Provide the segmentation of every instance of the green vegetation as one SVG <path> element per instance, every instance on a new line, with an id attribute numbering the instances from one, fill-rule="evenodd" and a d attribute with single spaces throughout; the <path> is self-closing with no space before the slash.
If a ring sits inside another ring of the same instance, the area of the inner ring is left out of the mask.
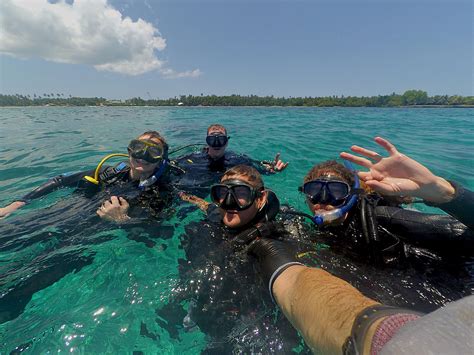
<path id="1" fill-rule="evenodd" d="M 429 97 L 425 91 L 419 90 L 408 90 L 402 95 L 396 94 L 365 97 L 344 96 L 316 97 L 280 97 L 268 96 L 262 97 L 254 95 L 247 96 L 235 95 L 226 96 L 206 95 L 194 96 L 190 95 L 164 99 L 152 99 L 146 100 L 139 97 L 126 100 L 109 100 L 97 97 L 93 98 L 65 97 L 61 94 L 28 95 L 0 95 L 0 106 L 174 106 L 178 105 L 189 106 L 304 106 L 333 107 L 337 106 L 348 107 L 390 107 L 413 106 L 474 106 L 474 96 L 458 96 L 438 95 Z"/>

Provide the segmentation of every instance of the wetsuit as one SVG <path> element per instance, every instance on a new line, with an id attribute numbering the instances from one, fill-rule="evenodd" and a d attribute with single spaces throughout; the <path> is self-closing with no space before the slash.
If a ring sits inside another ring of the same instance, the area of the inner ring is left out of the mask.
<path id="1" fill-rule="evenodd" d="M 172 199 L 171 195 L 172 189 L 171 185 L 172 173 L 168 167 L 165 171 L 153 185 L 143 189 L 138 189 L 138 182 L 132 182 L 130 176 L 130 166 L 125 161 L 112 166 L 106 166 L 102 168 L 99 175 L 100 187 L 88 182 L 83 178 L 86 176 L 93 176 L 95 170 L 91 170 L 73 173 L 62 174 L 52 178 L 42 185 L 25 195 L 19 200 L 27 203 L 34 199 L 42 197 L 60 188 L 69 187 L 76 188 L 76 192 L 81 192 L 90 197 L 94 195 L 100 190 L 106 190 L 112 195 L 116 194 L 125 197 L 130 205 L 130 209 L 129 213 L 131 217 L 137 217 L 143 214 L 144 210 L 150 215 L 156 215 L 166 206 L 170 204 Z"/>
<path id="2" fill-rule="evenodd" d="M 168 322 L 158 320 L 160 326 L 168 330 L 172 337 L 179 337 L 177 328 L 183 324 L 185 328 L 197 327 L 208 336 L 207 347 L 203 353 L 225 354 L 230 353 L 289 353 L 295 347 L 301 344 L 301 339 L 291 325 L 281 314 L 275 313 L 275 308 L 266 290 L 253 257 L 248 257 L 245 246 L 247 238 L 252 238 L 257 226 L 263 231 L 264 227 L 270 228 L 271 237 L 285 239 L 292 238 L 284 229 L 279 228 L 279 222 L 274 221 L 279 209 L 279 202 L 274 194 L 270 192 L 268 203 L 249 226 L 238 230 L 231 230 L 223 225 L 218 209 L 214 206 L 209 207 L 207 221 L 193 222 L 185 227 L 186 234 L 182 236 L 182 247 L 186 254 L 186 259 L 180 260 L 179 270 L 181 282 L 180 286 L 175 288 L 169 304 L 157 311 L 158 316 Z M 294 248 L 296 254 L 301 245 L 289 243 L 289 248 Z M 185 312 L 180 305 L 184 302 L 188 302 L 188 308 Z M 309 354 L 309 349 L 304 347 L 301 352 Z M 174 318 L 174 324 L 169 321 Z"/>
<path id="3" fill-rule="evenodd" d="M 441 255 L 449 256 L 470 255 L 474 254 L 474 193 L 454 183 L 456 194 L 451 202 L 437 205 L 431 205 L 442 209 L 451 215 L 430 214 L 406 209 L 396 206 L 390 205 L 378 197 L 374 196 L 364 196 L 360 198 L 358 206 L 351 211 L 342 226 L 330 226 L 321 229 L 321 236 L 328 235 L 325 239 L 336 248 L 341 247 L 341 252 L 360 255 L 371 258 L 373 262 L 379 264 L 396 263 L 410 254 L 416 254 L 425 249 L 427 256 L 432 252 Z M 352 243 L 345 243 L 341 246 L 340 240 L 352 239 Z"/>
<path id="4" fill-rule="evenodd" d="M 255 167 L 261 174 L 268 174 L 268 172 L 261 163 L 245 155 L 235 153 L 226 151 L 223 157 L 215 160 L 209 157 L 206 147 L 199 152 L 192 153 L 176 159 L 176 164 L 186 172 L 181 176 L 176 186 L 188 193 L 204 198 L 209 194 L 209 186 L 219 182 L 224 172 L 229 169 L 237 165 L 243 164 Z"/>

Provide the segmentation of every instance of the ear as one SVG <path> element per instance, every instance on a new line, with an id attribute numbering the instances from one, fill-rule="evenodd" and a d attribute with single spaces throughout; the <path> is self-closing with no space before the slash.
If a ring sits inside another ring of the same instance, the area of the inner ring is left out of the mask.
<path id="1" fill-rule="evenodd" d="M 261 195 L 256 199 L 257 205 L 258 210 L 262 209 L 265 205 L 267 203 L 268 197 L 268 192 L 269 191 L 266 190 L 262 191 Z"/>

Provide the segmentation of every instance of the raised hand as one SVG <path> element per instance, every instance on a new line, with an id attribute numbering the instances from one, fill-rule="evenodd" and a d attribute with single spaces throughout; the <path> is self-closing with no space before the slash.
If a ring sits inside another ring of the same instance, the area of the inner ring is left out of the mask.
<path id="1" fill-rule="evenodd" d="M 355 145 L 350 148 L 353 152 L 363 156 L 363 157 L 344 152 L 340 154 L 342 158 L 369 169 L 367 172 L 358 172 L 359 176 L 367 185 L 383 195 L 396 196 L 420 197 L 427 201 L 435 203 L 442 203 L 450 201 L 454 195 L 455 190 L 449 182 L 442 178 L 435 175 L 426 167 L 409 157 L 399 152 L 394 145 L 387 140 L 380 137 L 376 137 L 375 142 L 385 149 L 390 156 L 384 157 L 373 151 Z"/>
<path id="2" fill-rule="evenodd" d="M 267 170 L 268 171 L 273 173 L 282 171 L 283 170 L 288 166 L 288 162 L 284 163 L 281 159 L 280 161 L 280 153 L 277 153 L 273 161 L 263 161 L 262 164 Z"/>

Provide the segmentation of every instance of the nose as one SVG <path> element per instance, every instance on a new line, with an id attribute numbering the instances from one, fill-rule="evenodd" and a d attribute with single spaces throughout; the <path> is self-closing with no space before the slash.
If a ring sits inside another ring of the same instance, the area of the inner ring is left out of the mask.
<path id="1" fill-rule="evenodd" d="M 329 194 L 328 193 L 326 186 L 325 185 L 320 193 L 320 203 L 325 204 L 327 202 Z"/>

